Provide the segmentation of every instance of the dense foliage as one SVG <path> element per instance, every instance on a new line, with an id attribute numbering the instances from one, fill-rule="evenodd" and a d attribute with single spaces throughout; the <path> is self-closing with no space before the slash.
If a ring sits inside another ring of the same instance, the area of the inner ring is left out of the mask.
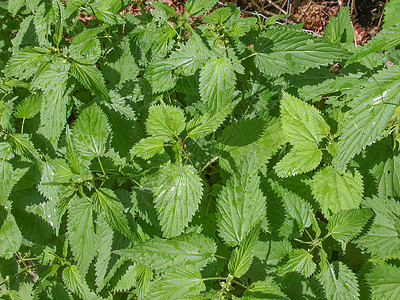
<path id="1" fill-rule="evenodd" d="M 346 7 L 331 20 L 322 38 L 301 30 L 301 25 L 274 25 L 280 16 L 266 20 L 258 16 L 243 18 L 234 3 L 214 10 L 217 0 L 187 0 L 185 13 L 180 14 L 160 1 L 140 2 L 141 15 L 119 13 L 129 4 L 128 0 L 11 0 L 0 2 L 0 70 L 0 296 L 6 299 L 369 299 L 400 299 L 400 156 L 399 152 L 400 84 L 400 0 L 388 1 L 382 31 L 363 46 L 355 46 L 349 11 Z M 87 24 L 78 20 L 84 14 Z"/>

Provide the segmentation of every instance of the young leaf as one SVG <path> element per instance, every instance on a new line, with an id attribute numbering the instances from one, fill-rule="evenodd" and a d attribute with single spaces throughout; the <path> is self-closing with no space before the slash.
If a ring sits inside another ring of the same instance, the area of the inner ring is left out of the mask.
<path id="1" fill-rule="evenodd" d="M 236 81 L 236 77 L 233 66 L 230 60 L 224 57 L 218 58 L 213 56 L 200 71 L 200 83 L 199 88 L 202 101 L 210 108 L 218 109 L 230 102 L 233 96 L 233 92 L 235 88 Z"/>
<path id="2" fill-rule="evenodd" d="M 314 37 L 307 33 L 294 30 L 290 30 L 284 27 L 275 27 L 273 28 L 268 28 L 265 33 L 256 40 L 255 47 L 256 54 L 255 59 L 255 64 L 266 76 L 278 76 L 286 73 L 291 74 L 297 74 L 306 71 L 307 69 L 330 64 L 337 60 L 347 57 L 349 53 L 345 50 L 326 42 L 319 38 Z"/>
<path id="3" fill-rule="evenodd" d="M 215 243 L 212 239 L 200 234 L 190 234 L 168 239 L 163 239 L 156 237 L 131 248 L 113 251 L 114 253 L 131 260 L 149 267 L 157 272 L 159 272 L 179 267 L 192 266 L 197 269 L 201 269 L 214 260 L 214 255 L 216 252 L 216 247 Z"/>
<path id="4" fill-rule="evenodd" d="M 37 94 L 33 94 L 27 98 L 17 106 L 15 114 L 16 119 L 17 118 L 21 118 L 30 119 L 34 117 L 40 110 L 42 104 L 42 100 L 43 98 L 41 93 L 35 93 Z"/>
<path id="5" fill-rule="evenodd" d="M 111 130 L 105 115 L 97 104 L 94 104 L 84 109 L 83 109 L 76 121 L 73 128 L 73 137 L 76 149 L 89 160 L 104 154 L 106 150 L 106 144 Z"/>
<path id="6" fill-rule="evenodd" d="M 198 295 L 205 290 L 205 286 L 203 282 L 202 277 L 199 271 L 192 267 L 188 267 L 190 268 L 172 270 L 165 273 L 165 275 L 159 280 L 155 281 L 148 292 L 143 299 L 150 300 L 170 300 L 186 298 L 192 295 Z"/>
<path id="7" fill-rule="evenodd" d="M 186 12 L 190 15 L 194 17 L 200 16 L 202 14 L 209 11 L 216 5 L 217 1 L 218 0 L 188 0 L 186 4 Z"/>
<path id="8" fill-rule="evenodd" d="M 155 177 L 156 187 L 154 191 L 155 197 L 154 202 L 162 230 L 165 237 L 172 237 L 180 235 L 191 220 L 198 208 L 203 192 L 201 179 L 194 168 L 189 165 L 184 166 L 177 164 L 169 164 L 161 168 Z"/>
<path id="9" fill-rule="evenodd" d="M 328 223 L 328 230 L 334 239 L 342 243 L 347 243 L 361 232 L 363 228 L 366 224 L 373 214 L 371 210 L 367 209 L 359 209 L 355 210 L 351 210 L 341 211 L 335 214 L 331 218 Z"/>
<path id="10" fill-rule="evenodd" d="M 81 275 L 75 265 L 71 265 L 65 267 L 62 273 L 62 277 L 65 284 L 68 288 L 71 291 L 86 300 L 87 299 L 93 300 L 98 298 L 89 288 L 85 280 Z"/>
<path id="11" fill-rule="evenodd" d="M 109 224 L 124 235 L 129 238 L 133 238 L 133 235 L 129 226 L 127 218 L 123 211 L 123 207 L 122 203 L 118 200 L 116 195 L 112 190 L 104 188 L 100 188 L 92 195 L 93 203 L 96 212 L 103 215 Z"/>
<path id="12" fill-rule="evenodd" d="M 274 190 L 283 201 L 287 212 L 294 220 L 296 220 L 300 228 L 306 228 L 310 226 L 312 222 L 313 212 L 311 204 L 298 195 L 281 185 L 276 181 L 271 181 L 271 185 Z"/>
<path id="13" fill-rule="evenodd" d="M 339 149 L 337 155 L 334 159 L 334 162 L 338 168 L 343 168 L 347 162 L 367 146 L 384 137 L 387 132 L 387 125 L 394 114 L 397 106 L 400 105 L 400 67 L 394 65 L 393 67 L 382 70 L 372 77 L 353 101 L 349 117 L 343 125 L 342 132 L 339 143 Z"/>
<path id="14" fill-rule="evenodd" d="M 260 229 L 257 225 L 248 236 L 244 240 L 233 252 L 228 265 L 228 269 L 230 273 L 233 277 L 239 278 L 243 276 L 250 268 L 253 261 L 253 257 L 255 252 L 255 247 L 258 240 L 258 237 Z"/>
<path id="15" fill-rule="evenodd" d="M 264 197 L 260 188 L 260 179 L 257 173 L 257 169 L 253 154 L 251 158 L 247 157 L 242 161 L 239 171 L 228 180 L 226 184 L 222 189 L 217 200 L 217 223 L 219 235 L 228 245 L 233 246 L 240 244 L 244 239 L 257 224 L 265 219 L 266 213 L 266 198 Z"/>
<path id="16" fill-rule="evenodd" d="M 22 243 L 23 237 L 14 217 L 11 212 L 8 212 L 7 217 L 4 221 L 0 229 L 0 257 L 5 259 L 9 259 L 13 257 L 14 253 L 18 252 Z"/>
<path id="17" fill-rule="evenodd" d="M 347 45 L 352 45 L 354 41 L 354 31 L 350 15 L 350 7 L 344 7 L 338 12 L 337 17 L 332 17 L 329 24 L 326 27 L 324 31 L 324 39 L 334 44 L 344 43 Z"/>
<path id="18" fill-rule="evenodd" d="M 135 144 L 135 145 L 130 152 L 132 156 L 136 156 L 140 157 L 144 159 L 149 159 L 155 155 L 158 154 L 162 154 L 164 151 L 164 140 L 157 137 L 150 137 L 141 140 Z"/>
<path id="19" fill-rule="evenodd" d="M 68 237 L 71 247 L 72 252 L 77 262 L 77 267 L 81 275 L 85 276 L 95 255 L 96 243 L 96 237 L 93 224 L 93 207 L 89 199 L 74 197 L 70 203 L 68 225 Z"/>
<path id="20" fill-rule="evenodd" d="M 183 111 L 180 109 L 172 106 L 166 105 L 164 104 L 151 106 L 149 109 L 149 116 L 146 122 L 146 129 L 149 134 L 162 140 L 167 141 L 178 137 L 180 133 L 184 130 L 185 126 L 185 119 Z"/>
<path id="21" fill-rule="evenodd" d="M 282 267 L 278 272 L 283 275 L 289 272 L 296 272 L 300 273 L 303 277 L 310 277 L 314 273 L 316 269 L 316 265 L 313 261 L 313 256 L 307 250 L 303 249 L 295 249 L 289 253 L 289 258 L 288 262 L 284 265 Z"/>
<path id="22" fill-rule="evenodd" d="M 321 272 L 318 277 L 325 291 L 325 295 L 327 299 L 347 300 L 348 299 L 359 299 L 359 290 L 358 285 L 357 278 L 353 271 L 340 261 L 335 261 L 330 264 L 327 262 L 322 262 Z"/>
<path id="23" fill-rule="evenodd" d="M 367 284 L 371 291 L 371 299 L 398 299 L 400 296 L 400 270 L 397 266 L 386 263 L 380 263 L 377 265 L 372 267 L 372 268 L 365 276 Z"/>
<path id="24" fill-rule="evenodd" d="M 14 184 L 13 179 L 13 168 L 12 164 L 6 161 L 2 160 L 1 162 L 0 160 L 0 205 L 2 206 L 6 205 L 6 201 L 7 201 L 12 189 Z"/>
<path id="25" fill-rule="evenodd" d="M 187 134 L 191 139 L 199 138 L 203 137 L 213 132 L 222 124 L 224 120 L 232 111 L 236 105 L 238 101 L 234 101 L 228 103 L 219 109 L 215 110 L 208 111 L 204 114 L 199 117 L 193 119 L 189 121 L 186 127 Z"/>
<path id="26" fill-rule="evenodd" d="M 282 128 L 286 136 L 291 144 L 303 146 L 306 143 L 317 143 L 330 133 L 330 128 L 326 123 L 321 114 L 316 108 L 297 98 L 285 92 L 284 91 L 280 109 L 282 120 Z"/>
<path id="27" fill-rule="evenodd" d="M 319 164 L 322 158 L 322 151 L 318 149 L 318 144 L 307 142 L 302 145 L 297 145 L 292 148 L 274 167 L 276 172 L 279 177 L 288 177 L 298 175 L 296 174 L 306 173 L 316 168 Z"/>
<path id="28" fill-rule="evenodd" d="M 76 78 L 77 81 L 81 83 L 81 84 L 92 92 L 100 96 L 102 99 L 107 100 L 109 99 L 109 94 L 104 82 L 103 76 L 100 70 L 97 69 L 95 65 L 89 63 L 83 60 L 78 60 L 76 59 L 72 61 L 70 70 L 72 75 Z"/>
<path id="29" fill-rule="evenodd" d="M 354 172 L 347 171 L 340 173 L 331 166 L 328 166 L 314 174 L 311 184 L 312 194 L 319 203 L 324 214 L 331 212 L 336 213 L 342 210 L 346 210 L 358 208 L 361 202 L 363 191 L 363 184 L 362 177 L 359 172 L 355 170 Z"/>

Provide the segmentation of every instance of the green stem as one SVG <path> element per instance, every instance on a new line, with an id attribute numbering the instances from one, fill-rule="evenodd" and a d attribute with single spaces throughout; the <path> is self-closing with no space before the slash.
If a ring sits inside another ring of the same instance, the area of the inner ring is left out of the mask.
<path id="1" fill-rule="evenodd" d="M 226 260 L 230 260 L 228 258 L 214 254 L 211 256 L 215 256 L 214 257 Z"/>
<path id="2" fill-rule="evenodd" d="M 97 159 L 99 163 L 101 169 L 104 177 L 105 177 L 105 180 L 108 178 L 106 173 L 105 172 L 99 156 L 100 155 L 97 155 Z"/>
<path id="3" fill-rule="evenodd" d="M 200 171 L 201 172 L 203 172 L 207 167 L 220 158 L 220 156 L 217 156 L 215 157 L 206 164 Z"/>
<path id="4" fill-rule="evenodd" d="M 234 63 L 233 64 L 232 66 L 234 66 L 251 57 L 260 54 L 257 52 L 255 52 L 241 59 Z"/>
<path id="5" fill-rule="evenodd" d="M 24 130 L 25 117 L 22 119 L 21 132 L 22 135 Z"/>

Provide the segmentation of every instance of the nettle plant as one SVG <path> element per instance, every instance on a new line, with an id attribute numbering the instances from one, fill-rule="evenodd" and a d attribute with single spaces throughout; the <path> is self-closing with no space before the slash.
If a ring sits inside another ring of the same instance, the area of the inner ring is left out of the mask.
<path id="1" fill-rule="evenodd" d="M 119 13 L 131 2 L 126 0 L 96 0 L 40 1 L 9 0 L 1 2 L 0 119 L 0 296 L 6 299 L 363 299 L 397 299 L 400 295 L 400 157 L 398 149 L 400 108 L 400 49 L 399 0 L 388 1 L 383 29 L 364 46 L 356 46 L 348 8 L 343 8 L 327 27 L 323 37 L 316 37 L 297 26 L 274 24 L 279 17 L 266 20 L 258 16 L 245 18 L 234 4 L 214 9 L 217 0 L 188 0 L 182 15 L 160 1 L 139 2 L 140 14 Z"/>

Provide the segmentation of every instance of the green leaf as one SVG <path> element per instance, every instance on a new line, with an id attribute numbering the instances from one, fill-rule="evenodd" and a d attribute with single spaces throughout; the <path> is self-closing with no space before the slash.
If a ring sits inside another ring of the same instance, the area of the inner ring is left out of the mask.
<path id="1" fill-rule="evenodd" d="M 318 145 L 314 143 L 307 142 L 302 145 L 297 145 L 292 148 L 274 167 L 276 172 L 279 177 L 288 177 L 298 175 L 296 174 L 306 173 L 316 168 L 319 164 L 322 158 L 322 151 L 318 149 Z"/>
<path id="2" fill-rule="evenodd" d="M 216 5 L 217 1 L 218 0 L 188 0 L 186 4 L 186 10 L 189 15 L 196 17 L 209 11 Z"/>
<path id="3" fill-rule="evenodd" d="M 373 214 L 371 210 L 367 209 L 358 209 L 356 210 L 351 210 L 341 211 L 335 214 L 331 218 L 328 223 L 328 230 L 332 237 L 339 242 L 343 243 L 347 243 L 356 236 L 360 234 L 366 224 Z"/>
<path id="4" fill-rule="evenodd" d="M 214 255 L 216 252 L 216 243 L 210 238 L 200 234 L 190 234 L 168 239 L 164 239 L 156 237 L 151 239 L 148 241 L 127 249 L 119 250 L 113 252 L 137 263 L 145 265 L 158 272 L 185 266 L 192 266 L 197 269 L 201 269 L 214 260 Z"/>
<path id="5" fill-rule="evenodd" d="M 266 299 L 279 299 L 283 298 L 286 299 L 288 298 L 282 291 L 278 284 L 274 282 L 272 277 L 268 277 L 263 281 L 259 281 L 253 282 L 250 286 L 243 294 L 243 300 Z"/>
<path id="6" fill-rule="evenodd" d="M 294 249 L 289 254 L 289 259 L 284 266 L 283 264 L 282 268 L 278 272 L 283 275 L 289 272 L 296 272 L 300 273 L 303 277 L 310 277 L 314 273 L 316 269 L 316 265 L 313 261 L 313 256 L 307 250 L 303 249 Z"/>
<path id="7" fill-rule="evenodd" d="M 58 143 L 59 138 L 62 132 L 67 121 L 67 106 L 70 101 L 69 95 L 65 95 L 66 91 L 66 84 L 60 83 L 51 89 L 43 94 L 43 100 L 41 110 L 41 126 L 38 131 L 40 133 L 50 141 L 52 145 L 56 147 Z"/>
<path id="8" fill-rule="evenodd" d="M 359 290 L 358 285 L 357 278 L 353 271 L 340 261 L 335 261 L 330 264 L 326 262 L 322 262 L 321 272 L 318 277 L 325 291 L 325 295 L 327 299 L 347 300 L 348 299 L 359 299 Z"/>
<path id="9" fill-rule="evenodd" d="M 387 1 L 385 8 L 384 18 L 383 21 L 383 26 L 381 26 L 385 29 L 390 27 L 394 25 L 398 25 L 400 23 L 398 19 L 398 13 L 400 10 L 400 1 L 398 0 L 392 0 L 388 2 Z"/>
<path id="10" fill-rule="evenodd" d="M 151 287 L 149 293 L 147 293 L 143 299 L 160 300 L 170 300 L 181 299 L 186 298 L 191 295 L 198 295 L 205 290 L 205 286 L 201 275 L 199 271 L 192 267 L 184 269 L 178 269 L 166 272 L 164 276 L 159 280 L 155 281 Z"/>
<path id="11" fill-rule="evenodd" d="M 222 57 L 220 58 L 212 57 L 201 70 L 200 75 L 200 83 L 199 88 L 202 101 L 210 108 L 218 109 L 230 102 L 233 97 L 233 92 L 235 88 L 236 81 L 236 77 L 232 63 L 228 58 Z"/>
<path id="12" fill-rule="evenodd" d="M 331 43 L 335 44 L 344 43 L 347 45 L 352 45 L 354 41 L 354 30 L 351 19 L 350 14 L 350 7 L 344 7 L 338 12 L 337 17 L 332 17 L 329 24 L 326 27 L 324 31 L 324 39 Z"/>
<path id="13" fill-rule="evenodd" d="M 97 287 L 97 291 L 100 292 L 104 287 L 107 283 L 105 279 L 108 271 L 109 263 L 111 258 L 114 233 L 113 229 L 110 226 L 105 219 L 105 218 L 100 215 L 97 219 L 97 237 L 98 243 L 97 250 L 98 254 L 97 259 L 95 265 L 95 270 L 96 276 L 95 283 Z"/>
<path id="14" fill-rule="evenodd" d="M 348 161 L 368 146 L 385 136 L 388 130 L 387 125 L 394 114 L 397 106 L 400 105 L 400 67 L 394 65 L 393 67 L 382 70 L 372 77 L 357 96 L 351 103 L 352 108 L 349 112 L 349 117 L 344 124 L 342 128 L 342 133 L 339 143 L 339 149 L 337 155 L 334 159 L 334 162 L 338 168 L 343 168 Z"/>
<path id="15" fill-rule="evenodd" d="M 121 16 L 112 12 L 107 10 L 104 6 L 102 7 L 96 4 L 92 5 L 96 18 L 97 18 L 101 21 L 102 21 L 111 25 L 122 24 L 125 22 L 125 19 Z"/>
<path id="16" fill-rule="evenodd" d="M 89 288 L 85 280 L 79 272 L 76 266 L 75 265 L 71 265 L 66 267 L 65 267 L 62 273 L 62 277 L 65 284 L 69 290 L 86 300 L 87 299 L 93 300 L 98 298 Z"/>
<path id="17" fill-rule="evenodd" d="M 28 134 L 15 134 L 10 137 L 9 142 L 15 154 L 20 155 L 29 159 L 35 160 L 38 161 L 40 160 L 39 154 L 30 140 Z"/>
<path id="18" fill-rule="evenodd" d="M 372 267 L 372 268 L 365 276 L 367 284 L 371 291 L 371 300 L 386 299 L 398 299 L 400 296 L 400 269 L 396 266 L 390 264 L 384 263 L 380 263 L 377 265 Z"/>
<path id="19" fill-rule="evenodd" d="M 7 201 L 13 187 L 15 183 L 13 181 L 13 168 L 12 164 L 6 161 L 2 160 L 1 162 L 0 160 L 0 205 L 2 206 L 6 205 L 6 201 Z"/>
<path id="20" fill-rule="evenodd" d="M 233 246 L 240 244 L 250 232 L 259 222 L 264 220 L 266 216 L 266 198 L 264 197 L 260 188 L 260 179 L 257 173 L 257 169 L 253 154 L 251 158 L 247 157 L 242 161 L 241 166 L 237 173 L 230 178 L 219 194 L 217 201 L 217 223 L 219 235 L 228 245 Z"/>
<path id="21" fill-rule="evenodd" d="M 149 268 L 142 266 L 136 266 L 136 276 L 135 280 L 136 288 L 135 293 L 141 298 L 143 298 L 149 289 L 151 278 L 152 280 L 153 274 Z"/>
<path id="22" fill-rule="evenodd" d="M 149 116 L 146 121 L 146 129 L 149 134 L 160 139 L 167 141 L 177 138 L 182 131 L 184 130 L 185 126 L 185 117 L 183 112 L 181 109 L 162 103 L 164 104 L 150 106 L 149 111 Z"/>
<path id="23" fill-rule="evenodd" d="M 302 146 L 306 143 L 312 142 L 313 143 L 317 143 L 330 133 L 330 128 L 326 123 L 321 114 L 316 108 L 297 98 L 285 92 L 284 91 L 280 109 L 282 120 L 282 128 L 288 140 L 294 145 L 298 145 Z"/>
<path id="24" fill-rule="evenodd" d="M 152 89 L 152 93 L 158 93 L 170 90 L 175 87 L 176 81 L 176 77 L 172 75 L 173 66 L 169 62 L 164 59 L 154 59 L 150 64 L 146 71 L 145 75 L 151 85 Z"/>
<path id="25" fill-rule="evenodd" d="M 153 192 L 155 196 L 154 201 L 163 234 L 166 238 L 177 236 L 181 234 L 184 228 L 188 225 L 198 208 L 203 192 L 201 179 L 196 170 L 191 165 L 182 166 L 176 163 L 163 166 L 156 175 L 155 180 L 156 187 Z"/>
<path id="26" fill-rule="evenodd" d="M 39 113 L 42 103 L 42 94 L 40 93 L 36 93 L 38 94 L 33 94 L 27 98 L 17 106 L 15 114 L 16 119 L 17 118 L 21 118 L 30 119 L 34 117 L 37 113 Z"/>
<path id="27" fill-rule="evenodd" d="M 7 217 L 3 223 L 0 229 L 0 257 L 5 259 L 9 259 L 13 257 L 14 253 L 19 251 L 19 249 L 22 243 L 23 237 L 14 217 L 11 212 L 8 212 Z"/>
<path id="28" fill-rule="evenodd" d="M 104 82 L 103 76 L 100 70 L 98 70 L 96 66 L 92 64 L 88 63 L 83 60 L 73 60 L 71 64 L 70 70 L 72 75 L 76 78 L 76 80 L 89 90 L 100 97 L 105 100 L 109 100 L 109 94 Z"/>
<path id="29" fill-rule="evenodd" d="M 106 150 L 106 143 L 109 137 L 111 130 L 105 115 L 97 104 L 92 104 L 92 105 L 82 110 L 73 127 L 73 138 L 76 150 L 82 154 L 85 157 L 90 160 L 104 154 Z"/>
<path id="30" fill-rule="evenodd" d="M 320 66 L 326 66 L 336 61 L 344 58 L 349 55 L 347 51 L 338 47 L 328 43 L 307 33 L 295 30 L 291 30 L 283 27 L 266 28 L 266 32 L 256 40 L 255 47 L 256 54 L 255 59 L 255 65 L 266 75 L 278 76 L 286 73 L 291 74 L 296 74 L 304 72 L 308 69 Z"/>
<path id="31" fill-rule="evenodd" d="M 391 27 L 386 27 L 380 32 L 369 40 L 364 46 L 358 47 L 356 52 L 350 57 L 345 66 L 358 61 L 362 60 L 367 55 L 385 50 L 389 50 L 400 44 L 400 23 Z"/>
<path id="32" fill-rule="evenodd" d="M 38 68 L 47 57 L 46 52 L 40 48 L 30 47 L 26 47 L 16 54 L 15 54 L 8 60 L 7 64 L 4 69 L 4 73 L 6 77 L 16 77 L 19 79 L 27 79 L 33 76 L 37 72 Z"/>
<path id="33" fill-rule="evenodd" d="M 63 31 L 65 15 L 64 3 L 57 0 L 53 0 L 52 3 L 52 10 L 54 15 L 55 31 L 54 29 L 53 40 L 54 44 L 57 46 L 59 45 L 63 36 Z"/>
<path id="34" fill-rule="evenodd" d="M 162 154 L 164 151 L 164 140 L 157 137 L 150 137 L 141 140 L 135 144 L 135 145 L 130 152 L 132 156 L 136 156 L 140 157 L 144 159 L 149 159 L 152 157 L 157 154 Z"/>
<path id="35" fill-rule="evenodd" d="M 72 252 L 77 262 L 77 266 L 82 276 L 85 276 L 95 255 L 96 236 L 94 231 L 93 220 L 93 207 L 90 201 L 90 199 L 75 197 L 70 202 L 68 225 L 68 237 L 71 247 Z"/>
<path id="36" fill-rule="evenodd" d="M 134 234 L 131 232 L 126 215 L 123 213 L 124 208 L 121 202 L 117 198 L 116 194 L 112 190 L 105 188 L 100 188 L 92 195 L 93 203 L 95 209 L 97 213 L 102 214 L 110 225 L 114 228 L 119 231 L 124 235 L 129 238 L 133 238 Z"/>
<path id="37" fill-rule="evenodd" d="M 208 111 L 204 114 L 198 117 L 196 117 L 189 121 L 186 127 L 187 134 L 191 139 L 199 138 L 203 137 L 213 132 L 219 128 L 225 119 L 232 111 L 238 102 L 236 101 L 227 104 L 216 110 L 212 110 Z"/>
<path id="38" fill-rule="evenodd" d="M 229 272 L 233 277 L 240 278 L 248 271 L 252 264 L 255 251 L 255 247 L 258 240 L 259 233 L 260 229 L 257 225 L 252 231 L 244 240 L 233 252 L 229 261 L 228 268 Z"/>
<path id="39" fill-rule="evenodd" d="M 135 286 L 136 282 L 136 274 L 138 266 L 140 269 L 140 266 L 135 265 L 131 265 L 126 272 L 120 279 L 113 290 L 114 291 L 128 291 L 132 289 Z"/>
<path id="40" fill-rule="evenodd" d="M 8 0 L 8 10 L 13 16 L 14 18 L 22 6 L 25 2 L 25 0 Z"/>
<path id="41" fill-rule="evenodd" d="M 281 197 L 284 204 L 286 210 L 290 217 L 297 221 L 298 224 L 301 229 L 311 226 L 313 214 L 313 210 L 311 204 L 301 197 L 284 186 L 279 184 L 279 182 L 270 180 L 271 185 L 273 190 L 277 193 L 279 197 Z"/>
<path id="42" fill-rule="evenodd" d="M 330 213 L 328 212 L 336 213 L 342 210 L 346 210 L 358 208 L 362 200 L 363 188 L 363 184 L 362 177 L 359 172 L 355 170 L 354 172 L 346 171 L 342 173 L 336 170 L 332 166 L 328 166 L 314 174 L 311 184 L 312 194 L 319 203 L 324 214 Z"/>

